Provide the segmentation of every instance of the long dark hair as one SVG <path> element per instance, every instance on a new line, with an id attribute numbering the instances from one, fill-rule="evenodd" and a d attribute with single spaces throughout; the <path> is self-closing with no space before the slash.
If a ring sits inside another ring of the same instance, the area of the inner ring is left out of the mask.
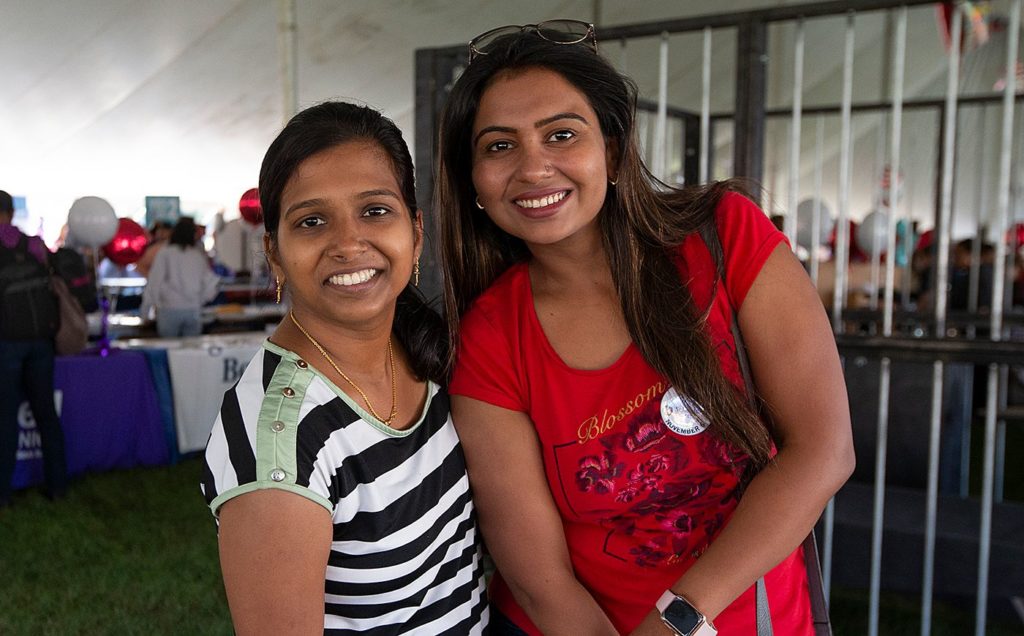
<path id="1" fill-rule="evenodd" d="M 400 131 L 394 122 L 371 108 L 343 102 L 325 102 L 306 109 L 294 116 L 268 148 L 261 167 L 258 186 L 265 228 L 272 249 L 277 250 L 277 231 L 281 214 L 280 206 L 282 193 L 288 181 L 301 163 L 311 156 L 344 143 L 355 141 L 367 141 L 377 144 L 388 157 L 400 188 L 402 198 L 413 218 L 417 210 L 413 163 L 407 146 Z M 417 377 L 441 383 L 446 379 L 445 366 L 448 357 L 447 334 L 440 316 L 427 303 L 416 287 L 409 283 L 398 296 L 393 331 L 408 353 L 412 370 Z"/>
<path id="2" fill-rule="evenodd" d="M 193 218 L 185 216 L 178 219 L 173 228 L 168 241 L 169 245 L 176 245 L 184 249 L 194 247 L 197 241 L 196 234 L 196 225 Z"/>
<path id="3" fill-rule="evenodd" d="M 618 145 L 617 185 L 611 187 L 599 215 L 604 247 L 630 335 L 649 364 L 666 377 L 677 390 L 697 401 L 716 435 L 750 456 L 757 467 L 767 463 L 771 448 L 770 433 L 740 392 L 725 376 L 704 325 L 708 309 L 697 306 L 679 275 L 672 254 L 687 236 L 697 232 L 705 236 L 720 273 L 723 255 L 714 230 L 714 211 L 723 193 L 743 190 L 735 180 L 677 189 L 659 182 L 643 164 L 634 134 L 637 87 L 587 46 L 554 44 L 528 32 L 503 39 L 475 58 L 452 88 L 441 118 L 435 209 L 438 213 L 447 320 L 451 342 L 457 342 L 459 321 L 471 302 L 511 265 L 530 258 L 523 241 L 504 232 L 474 206 L 476 194 L 472 182 L 472 129 L 482 94 L 499 73 L 535 68 L 556 72 L 587 97 L 608 143 Z"/>

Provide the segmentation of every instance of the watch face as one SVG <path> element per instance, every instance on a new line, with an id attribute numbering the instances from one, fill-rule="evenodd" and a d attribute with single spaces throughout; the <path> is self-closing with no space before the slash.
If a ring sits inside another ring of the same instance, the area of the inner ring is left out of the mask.
<path id="1" fill-rule="evenodd" d="M 662 615 L 664 621 L 670 625 L 681 634 L 688 634 L 702 623 L 703 617 L 698 611 L 686 602 L 677 598 L 668 605 Z"/>

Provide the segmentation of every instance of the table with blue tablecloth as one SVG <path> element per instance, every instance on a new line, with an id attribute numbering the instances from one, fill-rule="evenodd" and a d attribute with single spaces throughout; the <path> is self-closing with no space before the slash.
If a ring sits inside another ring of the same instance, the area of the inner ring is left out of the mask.
<path id="1" fill-rule="evenodd" d="M 214 421 L 220 409 L 224 392 L 233 386 L 267 335 L 263 331 L 172 339 L 140 339 L 121 342 L 117 345 L 139 350 L 149 356 L 158 393 L 164 400 L 169 394 L 173 413 L 172 456 L 200 451 L 205 447 Z"/>
<path id="2" fill-rule="evenodd" d="M 86 472 L 165 464 L 169 461 L 169 449 L 157 394 L 146 357 L 140 352 L 114 350 L 107 356 L 85 354 L 57 358 L 55 366 L 55 398 L 64 432 L 68 469 L 70 476 Z M 41 445 L 30 410 L 24 403 L 19 412 L 20 426 L 18 456 L 12 486 L 17 489 L 42 481 Z"/>
<path id="3" fill-rule="evenodd" d="M 55 401 L 65 434 L 67 462 L 70 474 L 177 462 L 179 455 L 200 451 L 204 448 L 221 403 L 224 392 L 234 384 L 266 336 L 264 332 L 172 339 L 144 339 L 117 341 L 107 357 L 91 354 L 58 357 L 55 366 Z M 41 445 L 28 404 L 24 402 L 19 411 L 19 449 L 13 484 L 15 489 L 42 482 Z"/>

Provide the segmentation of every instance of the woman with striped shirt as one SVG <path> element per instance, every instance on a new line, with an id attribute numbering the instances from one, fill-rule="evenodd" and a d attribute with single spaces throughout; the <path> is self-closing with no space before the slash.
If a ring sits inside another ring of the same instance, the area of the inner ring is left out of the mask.
<path id="1" fill-rule="evenodd" d="M 412 159 L 396 125 L 373 109 L 330 101 L 297 114 L 269 147 L 260 172 L 259 189 L 266 231 L 264 243 L 279 295 L 287 295 L 291 310 L 249 364 L 236 386 L 227 392 L 206 451 L 202 490 L 219 524 L 220 560 L 236 633 L 480 634 L 489 620 L 474 515 L 462 450 L 450 419 L 447 393 L 441 388 L 446 350 L 443 323 L 416 290 L 423 239 L 422 213 L 416 207 Z"/>

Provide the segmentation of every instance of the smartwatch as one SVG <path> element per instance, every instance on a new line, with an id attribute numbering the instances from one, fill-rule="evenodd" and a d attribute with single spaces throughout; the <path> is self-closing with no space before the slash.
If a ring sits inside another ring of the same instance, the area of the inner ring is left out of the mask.
<path id="1" fill-rule="evenodd" d="M 688 601 L 683 597 L 678 595 L 671 590 L 666 590 L 658 600 L 656 606 L 661 615 L 662 620 L 677 636 L 717 636 L 717 631 L 708 619 Z"/>

